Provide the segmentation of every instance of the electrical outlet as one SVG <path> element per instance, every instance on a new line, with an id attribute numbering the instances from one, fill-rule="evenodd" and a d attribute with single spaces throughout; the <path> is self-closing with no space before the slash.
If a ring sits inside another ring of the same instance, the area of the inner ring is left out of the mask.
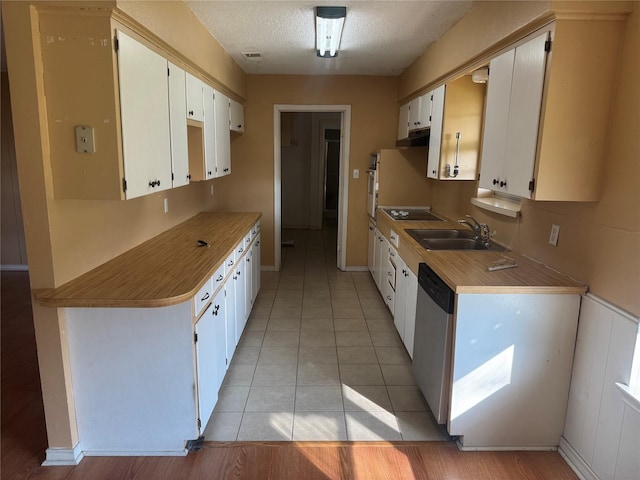
<path id="1" fill-rule="evenodd" d="M 210 186 L 210 195 L 213 196 L 214 194 L 214 187 L 212 183 Z"/>
<path id="2" fill-rule="evenodd" d="M 353 177 L 354 179 L 358 179 L 359 177 L 359 169 L 354 169 L 353 172 Z"/>
<path id="3" fill-rule="evenodd" d="M 554 245 L 552 246 L 557 246 L 559 234 L 560 226 L 558 225 L 553 224 L 551 230 L 549 238 L 549 244 Z"/>
<path id="4" fill-rule="evenodd" d="M 164 198 L 164 212 L 165 214 L 168 213 L 169 208 L 168 199 L 169 198 Z"/>

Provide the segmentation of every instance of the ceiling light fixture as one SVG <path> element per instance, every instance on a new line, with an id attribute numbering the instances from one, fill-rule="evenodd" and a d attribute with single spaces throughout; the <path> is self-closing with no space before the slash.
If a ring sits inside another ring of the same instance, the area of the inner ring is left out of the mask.
<path id="1" fill-rule="evenodd" d="M 346 7 L 336 7 L 324 6 L 322 7 L 316 7 L 316 53 L 318 57 L 327 58 L 332 58 L 337 56 L 339 46 L 346 13 Z"/>

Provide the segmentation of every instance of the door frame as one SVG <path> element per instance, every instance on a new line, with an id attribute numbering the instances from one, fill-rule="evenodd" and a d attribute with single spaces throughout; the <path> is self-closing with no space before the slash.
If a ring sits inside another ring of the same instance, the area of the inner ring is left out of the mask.
<path id="1" fill-rule="evenodd" d="M 346 267 L 346 253 L 348 218 L 348 193 L 350 138 L 351 112 L 351 105 L 308 105 L 274 104 L 274 111 L 274 239 L 274 269 L 279 272 L 281 265 L 281 242 L 282 214 L 281 193 L 282 189 L 281 176 L 281 128 L 280 113 L 285 112 L 335 112 L 341 114 L 340 128 L 341 132 L 339 193 L 338 206 L 338 233 L 337 256 L 337 268 L 344 271 Z"/>

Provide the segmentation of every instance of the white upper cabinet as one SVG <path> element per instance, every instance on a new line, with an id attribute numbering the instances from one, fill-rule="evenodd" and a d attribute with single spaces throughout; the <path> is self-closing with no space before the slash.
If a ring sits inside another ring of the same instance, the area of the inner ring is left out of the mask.
<path id="1" fill-rule="evenodd" d="M 230 130 L 235 132 L 244 133 L 245 129 L 244 118 L 244 109 L 243 105 L 230 98 L 229 102 L 229 106 L 230 120 L 229 124 Z"/>
<path id="2" fill-rule="evenodd" d="M 437 88 L 433 92 L 431 124 L 427 165 L 427 177 L 442 180 L 476 180 L 478 160 L 479 155 L 485 94 L 485 84 L 474 83 L 468 74 Z"/>
<path id="3" fill-rule="evenodd" d="M 408 124 L 409 130 L 418 130 L 430 127 L 432 98 L 432 92 L 420 96 L 410 101 L 409 106 L 409 117 Z"/>
<path id="4" fill-rule="evenodd" d="M 169 105 L 171 136 L 172 180 L 172 186 L 177 187 L 189 184 L 189 164 L 186 119 L 184 113 L 186 109 L 186 75 L 184 70 L 168 61 L 169 77 Z"/>
<path id="5" fill-rule="evenodd" d="M 203 172 L 194 178 L 208 180 L 215 177 L 216 159 L 216 137 L 215 124 L 216 116 L 214 100 L 215 92 L 211 86 L 205 84 L 203 87 L 204 109 L 204 159 Z"/>
<path id="6" fill-rule="evenodd" d="M 625 23 L 620 18 L 600 17 L 558 19 L 551 25 L 530 36 L 490 62 L 480 181 L 482 187 L 536 200 L 553 201 L 597 201 L 600 197 L 604 169 L 609 151 L 607 141 L 611 127 L 610 118 L 614 98 L 619 56 Z"/>
<path id="7" fill-rule="evenodd" d="M 215 177 L 219 177 L 231 174 L 230 149 L 230 132 L 229 125 L 230 119 L 229 98 L 221 92 L 214 90 L 215 134 Z"/>
<path id="8" fill-rule="evenodd" d="M 432 92 L 431 121 L 431 126 L 429 140 L 429 145 L 427 167 L 427 176 L 430 178 L 438 178 L 442 132 L 444 107 L 445 87 L 443 84 Z"/>
<path id="9" fill-rule="evenodd" d="M 187 118 L 202 122 L 204 121 L 204 110 L 203 95 L 204 83 L 199 79 L 188 73 L 186 75 L 186 93 L 187 97 L 186 114 Z"/>
<path id="10" fill-rule="evenodd" d="M 397 139 L 399 140 L 404 139 L 408 137 L 409 127 L 409 103 L 408 103 L 401 106 L 399 111 L 398 130 Z"/>
<path id="11" fill-rule="evenodd" d="M 534 187 L 533 180 L 544 79 L 547 54 L 545 45 L 550 33 L 544 32 L 526 43 L 504 53 L 490 62 L 483 148 L 480 187 L 503 192 L 530 199 Z"/>
<path id="12" fill-rule="evenodd" d="M 167 60 L 122 32 L 117 30 L 118 48 L 118 65 L 121 120 L 125 187 L 125 197 L 129 199 L 171 188 L 171 157 L 169 107 L 169 94 Z"/>

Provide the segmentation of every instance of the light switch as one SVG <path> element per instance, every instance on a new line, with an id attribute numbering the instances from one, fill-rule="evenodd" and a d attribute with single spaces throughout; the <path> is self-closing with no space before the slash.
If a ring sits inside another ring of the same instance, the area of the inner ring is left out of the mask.
<path id="1" fill-rule="evenodd" d="M 95 153 L 95 148 L 94 131 L 93 127 L 86 125 L 80 125 L 75 127 L 76 143 L 76 149 L 78 153 Z"/>
<path id="2" fill-rule="evenodd" d="M 358 179 L 359 177 L 359 169 L 354 169 L 353 172 L 353 177 L 354 179 Z"/>

